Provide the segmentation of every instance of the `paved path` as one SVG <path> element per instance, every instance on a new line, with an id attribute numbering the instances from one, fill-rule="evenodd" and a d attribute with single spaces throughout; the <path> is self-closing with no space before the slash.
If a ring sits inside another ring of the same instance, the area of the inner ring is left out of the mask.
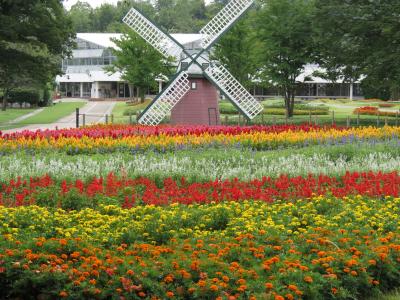
<path id="1" fill-rule="evenodd" d="M 104 123 L 106 118 L 105 115 L 110 115 L 116 103 L 111 101 L 102 101 L 96 102 L 88 102 L 85 106 L 80 109 L 80 113 L 86 115 L 85 118 L 86 125 L 98 123 Z M 76 117 L 75 112 L 68 116 L 60 119 L 54 123 L 48 124 L 35 124 L 17 128 L 1 131 L 4 133 L 8 133 L 25 130 L 30 130 L 34 131 L 39 129 L 43 130 L 47 129 L 66 128 L 76 127 Z M 80 125 L 82 125 L 82 115 L 80 118 Z"/>
<path id="2" fill-rule="evenodd" d="M 37 109 L 32 112 L 21 116 L 17 118 L 7 122 L 5 123 L 8 124 L 18 123 L 22 121 L 39 113 L 42 111 L 43 111 L 44 108 L 39 108 L 41 109 Z"/>

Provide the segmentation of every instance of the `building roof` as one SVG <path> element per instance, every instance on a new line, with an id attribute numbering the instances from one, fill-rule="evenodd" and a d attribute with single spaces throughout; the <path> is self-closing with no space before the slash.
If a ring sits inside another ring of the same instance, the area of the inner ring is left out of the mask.
<path id="1" fill-rule="evenodd" d="M 115 43 L 111 41 L 114 38 L 118 39 L 123 35 L 119 33 L 77 33 L 77 38 L 90 42 L 105 48 L 116 48 Z M 204 35 L 200 34 L 186 34 L 178 33 L 176 34 L 171 34 L 172 37 L 181 44 L 183 45 L 191 43 L 198 41 L 202 39 Z"/>
<path id="2" fill-rule="evenodd" d="M 119 72 L 115 72 L 117 73 L 110 74 L 104 71 L 89 71 L 91 72 L 83 73 L 71 73 L 65 74 L 61 76 L 57 76 L 56 81 L 59 82 L 68 82 L 72 83 L 85 82 L 110 82 L 121 81 L 121 73 Z"/>
<path id="3" fill-rule="evenodd" d="M 333 83 L 329 80 L 316 76 L 313 75 L 314 72 L 325 73 L 326 69 L 320 67 L 319 65 L 315 64 L 306 64 L 304 68 L 302 74 L 299 75 L 296 79 L 297 82 L 308 83 L 317 83 L 321 84 L 325 83 L 328 84 Z M 336 79 L 336 83 L 343 83 L 345 79 L 341 78 Z M 361 81 L 356 81 L 357 84 Z"/>

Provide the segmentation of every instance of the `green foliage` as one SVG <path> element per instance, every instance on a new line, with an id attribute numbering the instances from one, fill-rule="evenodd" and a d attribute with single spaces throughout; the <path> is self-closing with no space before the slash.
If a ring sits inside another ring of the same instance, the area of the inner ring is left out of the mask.
<path id="1" fill-rule="evenodd" d="M 142 102 L 144 101 L 145 91 L 147 88 L 156 86 L 155 78 L 160 74 L 170 74 L 170 60 L 166 60 L 154 47 L 145 42 L 141 37 L 131 30 L 129 30 L 119 39 L 115 39 L 114 42 L 118 48 L 111 50 L 117 59 L 107 70 L 113 73 L 119 71 L 123 73 L 122 78 L 135 86 L 139 88 L 139 92 Z"/>
<path id="2" fill-rule="evenodd" d="M 85 2 L 78 1 L 75 5 L 73 5 L 68 13 L 70 17 L 74 27 L 75 32 L 91 32 L 93 27 L 93 23 L 94 15 L 93 10 L 89 3 Z"/>
<path id="3" fill-rule="evenodd" d="M 50 0 L 46 1 L 34 0 L 30 1 L 17 0 L 13 1 L 4 1 L 0 2 L 0 43 L 0 88 L 3 94 L 3 110 L 6 110 L 8 92 L 18 87 L 25 86 L 42 89 L 47 82 L 51 81 L 53 77 L 61 72 L 59 65 L 60 59 L 64 56 L 68 55 L 73 44 L 73 40 L 74 34 L 72 28 L 72 24 L 67 16 L 62 4 L 59 0 Z"/>
<path id="4" fill-rule="evenodd" d="M 153 20 L 164 29 L 170 32 L 188 33 L 197 32 L 209 19 L 208 7 L 206 7 L 204 0 L 163 0 L 155 1 L 153 6 L 149 1 L 134 0 L 119 1 L 116 6 L 109 4 L 104 4 L 96 8 L 92 8 L 88 2 L 78 1 L 71 9 L 68 13 L 71 17 L 76 32 L 123 32 L 125 26 L 122 22 L 123 17 L 131 7 L 135 7 Z"/>
<path id="5" fill-rule="evenodd" d="M 263 81 L 268 82 L 273 82 L 281 89 L 284 96 L 286 110 L 289 117 L 293 116 L 295 91 L 296 85 L 296 79 L 301 73 L 304 65 L 313 61 L 313 41 L 311 33 L 312 31 L 312 19 L 314 8 L 314 2 L 307 0 L 270 0 L 268 1 L 262 1 L 256 19 L 255 27 L 257 36 L 257 52 L 256 57 L 257 61 Z"/>
<path id="6" fill-rule="evenodd" d="M 400 68 L 394 62 L 400 59 L 399 45 L 400 41 L 398 16 L 400 12 L 399 2 L 395 0 L 373 1 L 361 1 L 352 0 L 348 1 L 336 0 L 329 1 L 317 0 L 317 11 L 314 26 L 317 33 L 318 47 L 323 65 L 339 70 L 338 75 L 353 79 L 358 79 L 362 73 L 366 78 L 366 85 L 369 96 L 384 98 L 390 93 L 392 99 L 399 99 L 400 93 Z"/>
<path id="7" fill-rule="evenodd" d="M 256 67 L 254 59 L 254 54 L 255 50 L 254 43 L 254 36 L 252 33 L 251 21 L 251 17 L 241 20 L 230 29 L 221 39 L 215 47 L 213 53 L 214 57 L 224 65 L 240 83 L 249 88 L 252 84 L 251 79 L 251 75 L 254 75 L 256 71 Z"/>
<path id="8" fill-rule="evenodd" d="M 40 94 L 38 90 L 36 89 L 17 89 L 10 92 L 8 101 L 11 103 L 18 103 L 21 107 L 23 103 L 28 103 L 32 105 L 36 105 L 39 103 L 40 99 Z"/>
<path id="9" fill-rule="evenodd" d="M 329 107 L 322 105 L 314 106 L 302 104 L 297 104 L 293 112 L 293 115 L 310 115 L 310 111 L 312 115 L 329 115 Z M 264 113 L 268 115 L 286 115 L 286 109 L 284 104 L 273 104 L 271 105 L 267 102 L 263 103 L 264 107 Z M 220 102 L 219 106 L 221 114 L 232 115 L 238 114 L 238 110 L 229 102 Z"/>
<path id="10" fill-rule="evenodd" d="M 375 98 L 381 99 L 384 100 L 389 100 L 391 97 L 391 92 L 390 87 L 387 83 L 380 81 L 375 80 L 374 78 L 368 77 L 362 81 L 361 86 L 363 93 L 364 97 L 368 99 Z"/>

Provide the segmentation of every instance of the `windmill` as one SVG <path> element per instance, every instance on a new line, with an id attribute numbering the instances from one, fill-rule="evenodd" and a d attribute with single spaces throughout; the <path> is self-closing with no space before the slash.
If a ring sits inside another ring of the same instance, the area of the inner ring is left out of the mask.
<path id="1" fill-rule="evenodd" d="M 196 50 L 188 50 L 170 35 L 162 30 L 140 12 L 132 8 L 124 18 L 124 22 L 147 42 L 166 57 L 173 57 L 178 63 L 177 71 L 168 84 L 153 100 L 138 118 L 138 123 L 146 125 L 158 125 L 170 112 L 172 124 L 202 124 L 215 125 L 219 124 L 218 93 L 217 88 L 231 101 L 236 108 L 250 120 L 256 116 L 262 111 L 263 107 L 234 77 L 227 69 L 218 62 L 210 59 L 210 50 L 216 42 L 253 4 L 254 0 L 231 0 L 215 17 L 200 30 L 202 39 Z"/>

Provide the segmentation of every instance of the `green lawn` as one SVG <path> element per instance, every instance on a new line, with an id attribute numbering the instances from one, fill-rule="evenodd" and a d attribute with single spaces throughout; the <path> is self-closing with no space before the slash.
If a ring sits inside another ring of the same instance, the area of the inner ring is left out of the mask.
<path id="1" fill-rule="evenodd" d="M 321 106 L 329 109 L 329 113 L 326 115 L 311 116 L 311 122 L 319 124 L 332 124 L 334 114 L 335 125 L 346 125 L 348 116 L 350 119 L 350 125 L 354 126 L 358 124 L 363 126 L 370 125 L 376 125 L 383 126 L 385 123 L 385 117 L 361 115 L 357 121 L 357 115 L 353 114 L 355 107 L 370 106 L 376 106 L 385 102 L 362 100 L 352 101 L 348 99 L 339 99 L 335 100 L 326 99 L 308 100 L 299 101 L 302 103 L 295 104 L 295 108 L 301 106 L 302 111 L 307 107 L 314 108 Z M 283 105 L 283 99 L 279 98 L 264 100 L 262 103 L 265 108 L 263 116 L 259 115 L 250 123 L 255 124 L 284 124 L 287 122 L 291 124 L 296 124 L 310 122 L 310 115 L 297 115 L 287 120 L 283 114 L 283 107 L 281 115 L 273 115 L 267 113 L 272 109 Z M 129 123 L 129 113 L 131 113 L 133 122 L 136 123 L 136 115 L 138 111 L 142 111 L 151 102 L 147 99 L 144 104 L 129 105 L 124 102 L 118 102 L 115 106 L 113 112 L 115 123 Z M 237 109 L 228 101 L 225 100 L 220 102 L 221 111 L 226 111 L 227 115 L 221 112 L 221 120 L 222 124 L 231 124 L 229 125 L 239 124 L 239 119 Z M 400 117 L 397 121 L 395 117 L 387 117 L 386 120 L 389 125 L 400 125 Z M 381 108 L 381 110 L 399 111 L 400 107 L 400 103 L 392 103 L 396 105 L 391 108 Z M 240 118 L 240 124 L 245 124 L 245 119 L 242 115 Z M 168 122 L 168 117 L 163 121 Z"/>
<path id="2" fill-rule="evenodd" d="M 143 103 L 141 103 L 133 105 L 129 105 L 125 102 L 117 102 L 113 109 L 112 113 L 114 117 L 114 123 L 128 123 L 129 121 L 129 112 L 132 116 L 132 121 L 136 123 L 136 115 L 138 111 L 143 111 L 147 106 L 150 102 L 152 100 L 147 100 Z"/>
<path id="3" fill-rule="evenodd" d="M 41 124 L 47 124 L 55 122 L 60 119 L 73 113 L 76 108 L 82 108 L 87 102 L 62 102 L 48 107 L 44 108 L 44 110 L 36 115 L 35 115 L 20 122 L 18 125 Z"/>
<path id="4" fill-rule="evenodd" d="M 11 121 L 15 119 L 31 112 L 35 110 L 33 109 L 19 109 L 11 108 L 4 111 L 0 111 L 0 124 L 3 123 Z"/>
<path id="5" fill-rule="evenodd" d="M 324 124 L 332 124 L 334 114 L 334 122 L 339 125 L 346 125 L 348 116 L 350 119 L 350 125 L 375 125 L 385 125 L 385 118 L 390 126 L 400 124 L 400 117 L 397 121 L 395 117 L 382 117 L 364 115 L 360 115 L 358 122 L 357 119 L 357 115 L 353 114 L 353 112 L 356 107 L 369 106 L 380 106 L 378 105 L 385 102 L 362 100 L 352 101 L 348 99 L 328 100 L 330 99 L 323 99 L 319 100 L 301 101 L 301 104 L 295 104 L 295 111 L 298 106 L 308 105 L 311 107 L 317 107 L 321 105 L 329 108 L 329 114 L 325 115 L 311 116 L 311 123 Z M 295 116 L 287 120 L 284 115 L 273 115 L 266 113 L 266 109 L 263 116 L 259 115 L 251 122 L 254 124 L 283 124 L 287 122 L 293 124 L 308 122 L 310 122 L 310 115 Z M 233 114 L 221 115 L 222 124 L 239 124 L 238 114 L 236 112 Z M 283 99 L 269 99 L 262 102 L 265 108 L 283 105 Z M 388 108 L 379 108 L 382 110 L 399 111 L 400 107 L 400 103 L 396 102 L 394 107 Z M 230 106 L 234 109 L 232 104 L 226 101 L 222 101 L 221 104 L 225 109 Z M 241 116 L 241 124 L 245 124 L 245 119 Z"/>

